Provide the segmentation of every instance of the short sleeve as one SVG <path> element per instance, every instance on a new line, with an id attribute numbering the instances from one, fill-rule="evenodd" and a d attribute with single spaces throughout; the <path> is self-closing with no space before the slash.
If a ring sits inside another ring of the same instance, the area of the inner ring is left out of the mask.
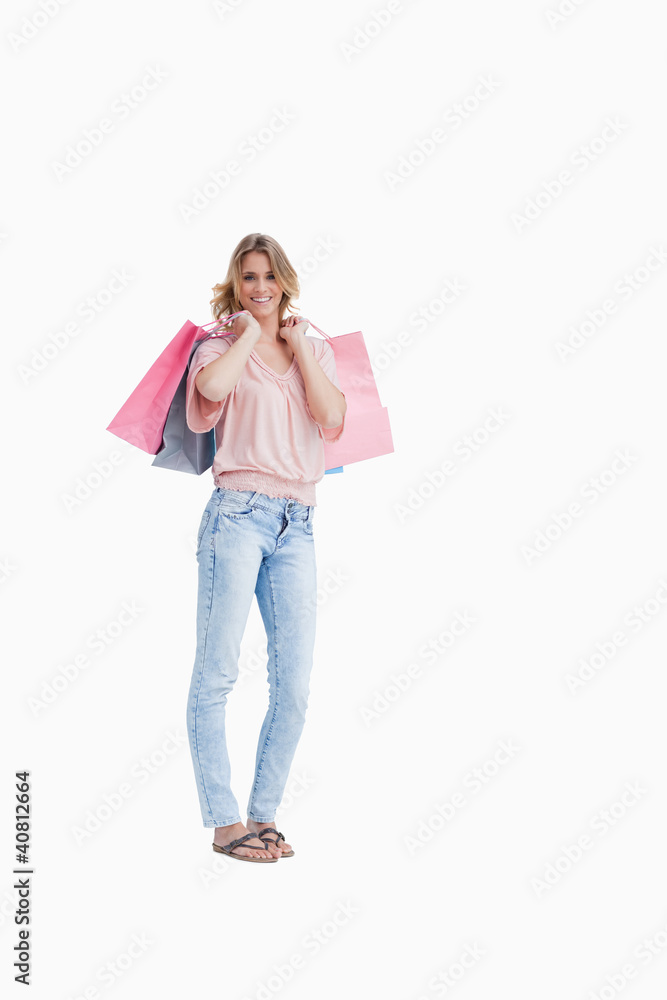
<path id="1" fill-rule="evenodd" d="M 313 339 L 312 344 L 323 344 L 320 350 L 319 357 L 315 346 L 313 349 L 316 357 L 325 374 L 334 385 L 342 392 L 338 377 L 333 349 L 328 341 L 321 341 Z M 338 440 L 342 436 L 345 425 L 345 414 L 343 420 L 337 427 L 327 428 L 316 422 L 321 436 L 324 441 L 328 443 L 332 443 Z M 313 420 L 312 415 L 306 399 L 306 409 Z"/>
<path id="2" fill-rule="evenodd" d="M 220 336 L 205 341 L 194 353 L 190 367 L 186 384 L 186 424 L 192 432 L 202 433 L 208 431 L 217 423 L 221 416 L 225 401 L 211 401 L 201 394 L 194 383 L 199 372 L 208 364 L 227 351 L 236 337 L 230 336 Z"/>

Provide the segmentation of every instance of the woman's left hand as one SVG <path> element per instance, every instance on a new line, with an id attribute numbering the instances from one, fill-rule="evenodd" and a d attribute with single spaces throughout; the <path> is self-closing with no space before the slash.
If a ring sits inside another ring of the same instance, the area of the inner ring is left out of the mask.
<path id="1" fill-rule="evenodd" d="M 300 316 L 289 315 L 284 320 L 279 329 L 280 336 L 294 349 L 294 340 L 300 339 L 305 333 L 309 325 L 308 320 Z"/>

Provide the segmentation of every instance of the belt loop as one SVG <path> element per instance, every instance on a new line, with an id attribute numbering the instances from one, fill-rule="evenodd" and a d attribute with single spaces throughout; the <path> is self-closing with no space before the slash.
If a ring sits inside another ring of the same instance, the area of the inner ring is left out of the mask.
<path id="1" fill-rule="evenodd" d="M 256 501 L 256 500 L 260 495 L 260 491 L 254 491 L 252 496 L 248 501 L 248 505 L 253 507 Z"/>
<path id="2" fill-rule="evenodd" d="M 310 526 L 312 524 L 314 508 L 312 505 L 308 505 L 308 508 L 307 521 Z"/>

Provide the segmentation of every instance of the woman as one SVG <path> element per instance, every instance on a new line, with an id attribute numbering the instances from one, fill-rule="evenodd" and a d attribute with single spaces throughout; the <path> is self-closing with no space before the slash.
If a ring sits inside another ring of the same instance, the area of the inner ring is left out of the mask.
<path id="1" fill-rule="evenodd" d="M 335 441 L 342 435 L 347 404 L 338 382 L 333 352 L 327 341 L 305 335 L 308 322 L 287 311 L 299 292 L 297 275 L 279 244 L 268 235 L 252 234 L 242 239 L 232 254 L 225 282 L 215 286 L 212 307 L 215 320 L 239 311 L 229 334 L 207 340 L 194 353 L 187 380 L 187 424 L 196 433 L 215 427 L 217 449 L 212 468 L 215 487 L 202 516 L 197 539 L 198 583 L 196 655 L 187 704 L 187 726 L 204 827 L 215 827 L 213 849 L 244 861 L 270 863 L 295 853 L 275 826 L 275 810 L 280 803 L 305 719 L 315 638 L 316 574 L 313 528 L 315 485 L 324 476 L 324 441 Z M 244 825 L 230 787 L 230 768 L 225 735 L 225 705 L 237 677 L 240 646 L 254 593 L 267 634 L 269 705 L 259 734 L 254 777 Z"/>

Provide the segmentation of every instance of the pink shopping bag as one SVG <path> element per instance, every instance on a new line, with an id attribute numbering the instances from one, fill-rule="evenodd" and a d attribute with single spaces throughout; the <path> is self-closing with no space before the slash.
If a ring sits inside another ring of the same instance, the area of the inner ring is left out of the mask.
<path id="1" fill-rule="evenodd" d="M 309 324 L 329 342 L 334 353 L 338 379 L 347 403 L 345 427 L 340 439 L 335 442 L 324 442 L 325 461 L 327 470 L 395 452 L 393 443 L 387 408 L 382 406 L 363 335 L 360 331 L 334 337 L 330 337 L 309 320 Z"/>
<path id="2" fill-rule="evenodd" d="M 208 333 L 207 327 L 222 325 L 241 313 L 234 313 L 220 321 L 215 321 L 199 327 L 188 320 L 170 342 L 137 386 L 106 428 L 120 438 L 150 454 L 156 455 L 162 446 L 164 428 L 172 401 L 187 365 L 194 342 Z"/>

